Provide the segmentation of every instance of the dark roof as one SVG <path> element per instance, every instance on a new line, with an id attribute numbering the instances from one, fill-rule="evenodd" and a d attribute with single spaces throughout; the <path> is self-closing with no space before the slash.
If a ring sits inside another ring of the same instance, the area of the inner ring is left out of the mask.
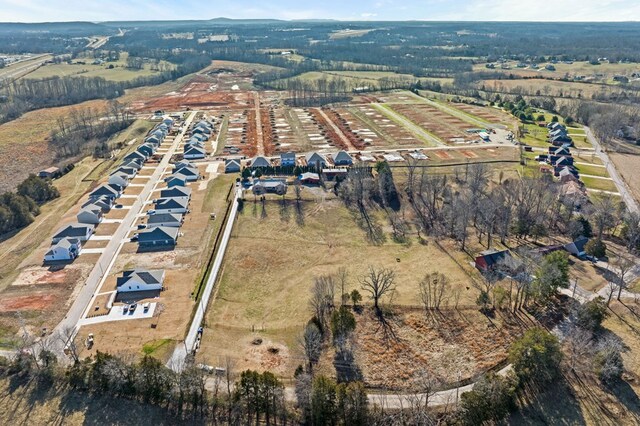
<path id="1" fill-rule="evenodd" d="M 143 231 L 139 233 L 138 238 L 138 242 L 148 242 L 164 240 L 171 239 L 175 241 L 178 235 L 178 228 L 168 227 L 156 227 L 149 230 Z"/>
<path id="2" fill-rule="evenodd" d="M 174 198 L 159 199 L 155 204 L 157 210 L 160 210 L 174 208 L 186 208 L 188 204 L 188 197 L 172 197 Z"/>
<path id="3" fill-rule="evenodd" d="M 58 231 L 54 236 L 53 239 L 64 238 L 69 238 L 82 237 L 86 236 L 88 229 L 93 229 L 93 226 L 85 224 L 74 223 L 61 228 Z"/>
<path id="4" fill-rule="evenodd" d="M 161 189 L 160 196 L 162 198 L 185 197 L 189 197 L 191 193 L 191 189 L 187 187 L 174 187 L 170 188 Z"/>
<path id="5" fill-rule="evenodd" d="M 499 251 L 494 249 L 490 249 L 479 253 L 475 260 L 476 265 L 479 269 L 483 270 L 487 270 L 492 268 L 496 266 L 499 262 L 508 257 L 511 257 L 509 250 L 505 250 Z"/>
<path id="6" fill-rule="evenodd" d="M 149 216 L 147 222 L 148 224 L 167 223 L 180 223 L 182 220 L 183 214 L 176 214 L 162 213 Z"/>
<path id="7" fill-rule="evenodd" d="M 164 277 L 164 270 L 130 270 L 123 272 L 123 276 L 117 278 L 117 286 L 119 287 L 123 285 L 132 280 L 139 280 L 147 284 L 162 284 Z"/>

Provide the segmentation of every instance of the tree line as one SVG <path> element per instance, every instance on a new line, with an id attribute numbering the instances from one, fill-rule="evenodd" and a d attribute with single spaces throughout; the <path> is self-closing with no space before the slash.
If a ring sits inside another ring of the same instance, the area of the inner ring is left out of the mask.
<path id="1" fill-rule="evenodd" d="M 28 225 L 34 221 L 36 216 L 40 214 L 40 206 L 53 199 L 59 197 L 59 191 L 48 181 L 32 174 L 18 185 L 16 192 L 6 192 L 0 196 L 0 234 L 3 234 L 15 231 Z"/>

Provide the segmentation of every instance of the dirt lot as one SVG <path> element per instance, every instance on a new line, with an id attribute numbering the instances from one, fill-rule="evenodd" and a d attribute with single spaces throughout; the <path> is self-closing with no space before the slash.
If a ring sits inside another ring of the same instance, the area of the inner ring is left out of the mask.
<path id="1" fill-rule="evenodd" d="M 479 139 L 477 134 L 465 132 L 466 130 L 475 128 L 472 125 L 460 119 L 428 105 L 400 105 L 396 104 L 391 106 L 395 111 L 405 116 L 418 125 L 441 140 L 449 144 L 464 143 L 469 143 Z"/>
<path id="2" fill-rule="evenodd" d="M 262 368 L 271 361 L 253 360 L 254 351 L 267 350 L 269 345 L 279 348 L 276 372 L 289 377 L 300 362 L 299 348 L 296 342 L 303 326 L 311 316 L 307 301 L 314 277 L 336 273 L 339 267 L 346 267 L 349 274 L 348 291 L 359 287 L 358 281 L 370 264 L 392 268 L 397 272 L 398 291 L 393 300 L 394 305 L 418 305 L 418 281 L 427 273 L 434 271 L 446 271 L 453 284 L 460 287 L 462 292 L 460 303 L 473 303 L 476 290 L 467 290 L 470 280 L 469 273 L 433 243 L 407 246 L 389 242 L 381 246 L 371 246 L 355 223 L 350 213 L 336 200 L 316 201 L 316 196 L 305 190 L 304 212 L 302 218 L 296 215 L 292 201 L 285 211 L 276 200 L 267 203 L 265 217 L 260 206 L 248 200 L 232 234 L 217 295 L 207 315 L 207 324 L 199 357 L 213 360 L 226 356 L 234 358 L 240 368 Z M 251 343 L 256 336 L 268 341 L 258 348 Z"/>
<path id="3" fill-rule="evenodd" d="M 446 378 L 447 383 L 469 380 L 505 361 L 510 344 L 524 332 L 524 324 L 515 318 L 498 314 L 496 318 L 490 320 L 476 309 L 460 310 L 443 310 L 435 319 L 427 317 L 423 310 L 395 308 L 388 316 L 386 326 L 382 325 L 372 310 L 368 309 L 356 315 L 357 327 L 354 335 L 355 347 L 355 368 L 359 369 L 367 387 L 397 390 L 407 390 L 414 386 L 415 375 L 425 372 Z M 323 360 L 322 365 L 334 364 L 333 354 L 329 353 L 330 358 Z"/>

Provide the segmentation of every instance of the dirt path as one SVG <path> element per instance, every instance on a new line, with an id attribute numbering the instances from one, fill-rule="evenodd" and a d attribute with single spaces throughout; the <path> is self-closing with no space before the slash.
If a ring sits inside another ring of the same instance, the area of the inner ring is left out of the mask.
<path id="1" fill-rule="evenodd" d="M 261 156 L 265 155 L 264 142 L 264 138 L 262 128 L 260 102 L 259 92 L 252 92 L 254 100 L 255 121 L 256 127 L 256 131 L 257 155 Z"/>
<path id="2" fill-rule="evenodd" d="M 321 115 L 328 125 L 330 125 L 333 130 L 347 147 L 349 151 L 357 151 L 357 150 L 350 141 L 344 134 L 341 130 L 326 114 L 320 107 L 317 111 Z"/>

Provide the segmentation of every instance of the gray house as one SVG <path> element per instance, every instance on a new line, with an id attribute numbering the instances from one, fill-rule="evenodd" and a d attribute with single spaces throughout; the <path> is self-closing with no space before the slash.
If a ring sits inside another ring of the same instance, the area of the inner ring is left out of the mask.
<path id="1" fill-rule="evenodd" d="M 101 208 L 97 206 L 93 205 L 89 205 L 89 206 L 82 208 L 77 215 L 77 219 L 79 223 L 84 224 L 90 224 L 97 225 L 102 221 L 103 217 L 103 213 Z"/>
<path id="2" fill-rule="evenodd" d="M 197 167 L 193 166 L 190 166 L 192 165 L 180 168 L 177 172 L 174 172 L 174 174 L 180 174 L 186 177 L 187 181 L 196 181 L 199 177 L 199 171 Z"/>
<path id="3" fill-rule="evenodd" d="M 586 254 L 585 248 L 587 243 L 589 239 L 585 237 L 581 237 L 576 240 L 572 242 L 565 245 L 564 248 L 570 253 L 580 258 L 585 256 Z"/>
<path id="4" fill-rule="evenodd" d="M 122 187 L 119 185 L 107 183 L 108 184 L 102 184 L 89 194 L 89 200 L 95 200 L 104 197 L 110 198 L 114 200 L 118 198 L 122 195 Z"/>
<path id="5" fill-rule="evenodd" d="M 68 238 L 74 238 L 84 242 L 88 240 L 94 232 L 95 227 L 90 224 L 73 223 L 68 225 L 61 227 L 52 238 L 52 243 L 55 244 L 63 239 Z"/>
<path id="6" fill-rule="evenodd" d="M 225 173 L 239 173 L 241 170 L 241 164 L 239 159 L 232 158 L 229 158 L 225 159 Z"/>
<path id="7" fill-rule="evenodd" d="M 255 183 L 252 188 L 252 192 L 256 195 L 262 195 L 268 193 L 273 193 L 278 195 L 282 195 L 286 194 L 287 190 L 287 184 L 280 180 L 262 180 Z"/>
<path id="8" fill-rule="evenodd" d="M 171 188 L 163 189 L 160 192 L 160 198 L 179 198 L 184 197 L 190 200 L 191 194 L 191 189 L 187 187 L 176 186 Z"/>
<path id="9" fill-rule="evenodd" d="M 251 162 L 250 168 L 254 169 L 257 168 L 264 168 L 269 167 L 271 166 L 271 162 L 265 157 L 261 156 L 256 156 Z"/>
<path id="10" fill-rule="evenodd" d="M 314 167 L 317 169 L 321 169 L 325 167 L 326 167 L 327 163 L 326 159 L 323 155 L 316 152 L 314 152 L 306 155 L 306 161 L 308 166 L 310 167 Z"/>
<path id="11" fill-rule="evenodd" d="M 123 161 L 124 161 L 128 162 L 133 160 L 134 161 L 136 160 L 142 163 L 148 158 L 148 156 L 139 151 L 135 151 L 131 153 L 124 157 Z"/>
<path id="12" fill-rule="evenodd" d="M 188 212 L 188 208 L 189 200 L 188 198 L 183 197 L 181 198 L 174 198 L 162 199 L 156 200 L 155 205 L 155 209 L 157 213 L 179 213 L 183 214 Z"/>
<path id="13" fill-rule="evenodd" d="M 178 187 L 176 186 L 184 187 L 186 186 L 188 181 L 187 177 L 179 173 L 177 173 L 172 175 L 165 179 L 166 184 L 167 183 L 168 188 Z"/>
<path id="14" fill-rule="evenodd" d="M 121 166 L 113 172 L 112 171 L 111 175 L 121 174 L 126 175 L 129 180 L 133 179 L 136 175 L 138 171 L 139 170 L 133 167 Z"/>
<path id="15" fill-rule="evenodd" d="M 338 152 L 333 156 L 335 166 L 349 166 L 353 164 L 353 160 L 350 154 L 343 150 L 342 150 Z"/>
<path id="16" fill-rule="evenodd" d="M 175 227 L 177 228 L 181 226 L 183 222 L 183 214 L 163 213 L 158 213 L 148 217 L 147 224 L 147 228 L 160 227 Z"/>
<path id="17" fill-rule="evenodd" d="M 45 263 L 49 262 L 62 261 L 74 260 L 80 253 L 82 245 L 78 239 L 72 238 L 64 238 L 57 243 L 51 246 L 43 258 Z"/>
<path id="18" fill-rule="evenodd" d="M 178 228 L 172 227 L 155 227 L 139 233 L 138 238 L 139 246 L 143 247 L 164 246 L 174 246 L 177 242 L 179 232 Z"/>
<path id="19" fill-rule="evenodd" d="M 197 146 L 193 144 L 189 144 L 191 145 L 186 145 L 184 149 L 184 154 L 183 154 L 185 159 L 202 159 L 206 157 L 206 151 L 201 147 Z"/>
<path id="20" fill-rule="evenodd" d="M 96 207 L 101 209 L 103 213 L 110 211 L 114 204 L 114 199 L 107 197 L 100 197 L 93 200 L 89 200 L 82 205 L 82 208 L 89 207 Z"/>
<path id="21" fill-rule="evenodd" d="M 117 185 L 124 188 L 124 187 L 128 186 L 129 182 L 129 177 L 127 174 L 123 173 L 115 173 L 111 175 L 110 174 L 108 181 L 109 184 L 112 184 Z"/>

